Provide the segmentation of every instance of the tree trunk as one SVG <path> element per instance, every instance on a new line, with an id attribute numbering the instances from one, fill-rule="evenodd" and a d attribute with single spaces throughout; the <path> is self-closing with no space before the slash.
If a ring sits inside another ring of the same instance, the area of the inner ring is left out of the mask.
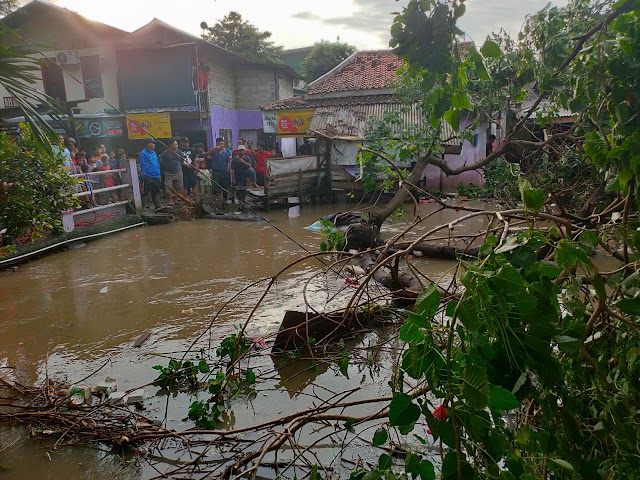
<path id="1" fill-rule="evenodd" d="M 375 227 L 377 233 L 379 232 L 384 221 L 401 206 L 402 206 L 409 195 L 409 191 L 401 185 L 393 198 L 385 205 L 372 213 L 367 223 Z M 405 181 L 412 185 L 417 185 L 424 171 L 430 160 L 429 155 L 418 159 L 412 171 Z"/>

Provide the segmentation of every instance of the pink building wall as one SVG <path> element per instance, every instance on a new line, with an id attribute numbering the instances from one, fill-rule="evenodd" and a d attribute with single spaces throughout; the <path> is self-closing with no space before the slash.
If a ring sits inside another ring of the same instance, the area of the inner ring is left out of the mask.
<path id="1" fill-rule="evenodd" d="M 477 170 L 465 172 L 462 174 L 450 177 L 444 174 L 439 168 L 432 165 L 428 165 L 423 174 L 422 178 L 427 190 L 436 191 L 455 192 L 460 184 L 469 184 L 482 185 L 484 182 L 482 172 Z M 482 125 L 471 133 L 478 136 L 476 145 L 466 139 L 463 143 L 461 155 L 445 154 L 444 159 L 451 168 L 458 168 L 462 166 L 475 163 L 485 158 L 486 153 L 487 131 L 486 126 Z M 470 120 L 464 120 L 461 125 L 464 129 L 471 123 Z"/>

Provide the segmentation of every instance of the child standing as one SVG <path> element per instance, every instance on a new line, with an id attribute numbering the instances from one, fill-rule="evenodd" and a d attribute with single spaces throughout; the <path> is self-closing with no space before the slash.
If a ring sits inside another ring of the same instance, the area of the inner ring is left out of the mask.
<path id="1" fill-rule="evenodd" d="M 101 180 L 101 184 L 103 188 L 107 188 L 114 187 L 114 180 L 111 174 L 103 174 Z M 114 190 L 108 192 L 104 192 L 104 197 L 105 201 L 110 203 L 117 202 L 117 197 Z M 112 170 L 107 157 L 97 169 L 97 171 L 103 172 Z"/>
<path id="2" fill-rule="evenodd" d="M 200 163 L 199 164 L 196 172 L 197 174 L 200 193 L 203 195 L 211 193 L 212 185 L 212 177 L 211 172 L 207 169 L 206 165 L 206 161 L 204 159 L 200 159 Z"/>

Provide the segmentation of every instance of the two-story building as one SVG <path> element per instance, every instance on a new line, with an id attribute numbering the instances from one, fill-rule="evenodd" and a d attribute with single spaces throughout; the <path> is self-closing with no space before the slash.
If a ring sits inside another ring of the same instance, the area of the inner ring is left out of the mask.
<path id="1" fill-rule="evenodd" d="M 127 36 L 120 44 L 117 54 L 121 80 L 123 106 L 129 114 L 170 112 L 173 132 L 210 145 L 217 136 L 224 137 L 229 146 L 234 145 L 239 137 L 256 141 L 263 137 L 263 123 L 259 104 L 292 96 L 294 79 L 300 77 L 292 68 L 284 64 L 265 64 L 253 62 L 158 20 L 154 20 Z"/>
<path id="2" fill-rule="evenodd" d="M 293 80 L 300 77 L 292 68 L 284 64 L 263 64 L 250 61 L 156 19 L 131 33 L 86 18 L 72 11 L 38 0 L 33 0 L 0 21 L 15 32 L 8 39 L 8 45 L 30 48 L 33 56 L 42 61 L 41 78 L 34 87 L 68 106 L 72 106 L 80 142 L 89 148 L 101 142 L 110 147 L 123 147 L 135 152 L 144 142 L 146 119 L 160 117 L 166 125 L 164 138 L 177 135 L 188 136 L 192 142 L 201 142 L 211 146 L 218 135 L 225 138 L 229 146 L 234 145 L 240 136 L 254 140 L 275 138 L 264 134 L 260 104 L 293 96 Z M 4 91 L 0 107 L 0 118 L 5 119 L 17 116 L 15 101 Z"/>

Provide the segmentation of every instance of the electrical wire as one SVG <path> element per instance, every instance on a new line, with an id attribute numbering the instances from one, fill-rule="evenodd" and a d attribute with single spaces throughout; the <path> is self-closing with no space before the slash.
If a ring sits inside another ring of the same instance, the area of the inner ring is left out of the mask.
<path id="1" fill-rule="evenodd" d="M 15 32 L 13 33 L 27 45 L 42 56 L 45 60 L 55 65 L 90 92 L 124 117 L 128 121 L 132 122 L 139 127 L 143 128 L 140 124 L 130 117 L 124 112 L 104 98 L 103 96 L 88 86 L 81 80 L 48 57 L 41 49 L 28 40 L 21 34 Z M 239 201 L 243 206 L 247 208 L 258 217 L 300 248 L 305 252 L 311 254 L 312 252 L 278 227 L 265 217 L 235 195 L 212 179 L 212 183 L 231 196 Z M 153 140 L 169 149 L 169 146 L 160 139 L 147 132 Z M 320 257 L 314 257 L 325 266 L 328 266 Z M 195 169 L 195 165 L 188 164 L 191 168 Z"/>

